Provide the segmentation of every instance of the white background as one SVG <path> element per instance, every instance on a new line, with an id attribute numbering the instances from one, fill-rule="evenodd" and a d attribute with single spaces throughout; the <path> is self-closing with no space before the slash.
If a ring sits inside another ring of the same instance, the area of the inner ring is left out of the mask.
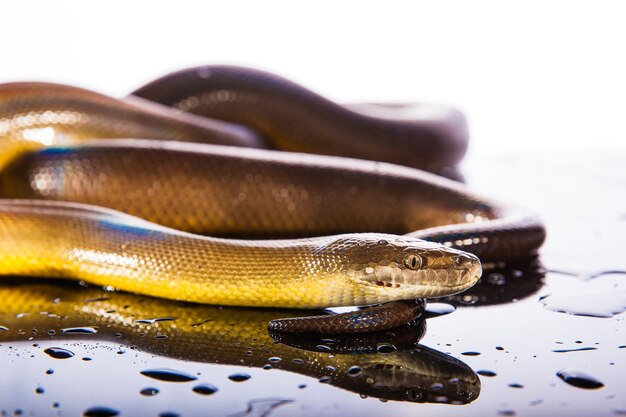
<path id="1" fill-rule="evenodd" d="M 170 71 L 201 64 L 220 63 L 247 65 L 273 71 L 303 84 L 336 101 L 430 101 L 454 104 L 466 112 L 470 122 L 473 154 L 525 150 L 545 152 L 584 152 L 602 149 L 626 149 L 626 4 L 622 1 L 526 1 L 517 3 L 497 1 L 378 2 L 356 1 L 319 1 L 307 3 L 295 1 L 110 1 L 98 3 L 87 1 L 19 1 L 0 3 L 0 82 L 23 80 L 42 80 L 73 84 L 121 97 L 144 83 Z"/>

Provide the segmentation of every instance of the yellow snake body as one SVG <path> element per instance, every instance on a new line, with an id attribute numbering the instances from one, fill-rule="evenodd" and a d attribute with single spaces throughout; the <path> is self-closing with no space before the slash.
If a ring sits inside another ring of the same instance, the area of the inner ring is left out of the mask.
<path id="1" fill-rule="evenodd" d="M 293 240 L 249 241 L 210 238 L 194 235 L 155 225 L 134 217 L 95 207 L 66 203 L 5 200 L 0 206 L 0 274 L 11 275 L 75 278 L 96 284 L 159 297 L 213 304 L 249 306 L 316 308 L 334 306 L 371 304 L 386 301 L 457 293 L 480 276 L 480 265 L 473 257 L 429 243 L 380 234 L 358 234 Z M 417 252 L 424 261 L 432 263 L 434 269 L 411 270 L 402 266 L 403 257 Z M 456 269 L 445 268 L 452 253 L 456 254 Z"/>

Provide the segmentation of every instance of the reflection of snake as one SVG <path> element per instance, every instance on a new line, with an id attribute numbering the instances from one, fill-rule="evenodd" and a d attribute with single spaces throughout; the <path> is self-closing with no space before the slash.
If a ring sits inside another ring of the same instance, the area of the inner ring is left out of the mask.
<path id="1" fill-rule="evenodd" d="M 98 339 L 137 347 L 143 351 L 186 361 L 259 367 L 270 365 L 275 368 L 308 376 L 357 393 L 375 397 L 402 401 L 468 403 L 477 398 L 480 391 L 480 379 L 464 362 L 416 343 L 424 329 L 415 328 L 415 333 L 406 337 L 383 335 L 364 344 L 353 342 L 354 348 L 347 354 L 306 350 L 274 342 L 267 334 L 266 325 L 269 320 L 298 312 L 263 309 L 241 309 L 177 303 L 171 301 L 154 299 L 118 292 L 107 292 L 94 288 L 82 288 L 74 284 L 57 285 L 23 282 L 18 285 L 5 283 L 0 288 L 0 299 L 11 301 L 0 303 L 0 324 L 9 330 L 0 331 L 0 342 L 20 340 L 53 340 L 59 342 L 77 337 L 69 333 L 63 333 L 61 329 L 91 326 L 97 329 L 97 333 L 87 336 L 91 341 Z M 376 345 L 396 346 L 396 351 L 388 353 L 376 353 Z M 332 347 L 332 340 L 324 342 Z"/>
<path id="2" fill-rule="evenodd" d="M 456 112 L 412 122 L 396 117 L 390 120 L 346 110 L 284 80 L 252 71 L 216 67 L 179 73 L 140 89 L 137 94 L 191 111 L 245 123 L 263 133 L 263 140 L 247 128 L 180 112 L 135 98 L 123 102 L 78 89 L 48 84 L 11 84 L 0 86 L 0 180 L 2 197 L 30 200 L 4 200 L 0 205 L 0 273 L 75 278 L 143 294 L 215 304 L 312 308 L 376 303 L 390 300 L 448 295 L 470 287 L 480 275 L 479 260 L 452 248 L 464 248 L 487 260 L 513 259 L 534 252 L 542 243 L 545 231 L 535 219 L 474 195 L 456 183 L 409 168 L 365 161 L 211 145 L 137 141 L 82 142 L 86 139 L 131 137 L 260 147 L 268 143 L 289 150 L 330 153 L 397 162 L 442 172 L 462 155 L 465 144 L 457 144 L 448 157 L 444 150 Z M 87 203 L 122 210 L 159 224 L 182 230 L 225 237 L 295 237 L 364 231 L 407 234 L 403 237 L 377 233 L 336 235 L 298 240 L 248 241 L 202 237 L 165 228 L 116 212 L 65 201 Z M 334 122 L 341 128 L 343 141 L 329 133 Z M 302 135 L 303 147 L 296 147 L 288 140 Z M 352 135 L 364 138 L 358 144 L 346 142 Z M 250 115 L 251 106 L 269 114 Z M 64 202 L 37 202 L 30 198 L 60 200 Z M 321 138 L 337 140 L 335 148 Z M 321 139 L 315 144 L 305 132 Z M 308 126 L 301 118 L 307 114 L 311 118 Z M 425 243 L 418 237 L 446 244 Z M 50 149 L 27 153 L 46 146 Z"/>

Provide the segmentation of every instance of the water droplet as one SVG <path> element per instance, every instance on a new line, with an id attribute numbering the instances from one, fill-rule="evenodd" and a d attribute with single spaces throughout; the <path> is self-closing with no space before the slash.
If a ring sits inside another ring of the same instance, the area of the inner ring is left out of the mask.
<path id="1" fill-rule="evenodd" d="M 160 391 L 156 388 L 154 388 L 148 387 L 150 388 L 145 388 L 140 391 L 140 394 L 144 396 L 154 396 L 158 394 L 159 392 Z"/>
<path id="2" fill-rule="evenodd" d="M 196 386 L 192 389 L 193 391 L 194 392 L 198 394 L 208 396 L 206 395 L 211 395 L 218 391 L 218 388 L 210 384 L 202 384 Z"/>
<path id="3" fill-rule="evenodd" d="M 58 359 L 66 359 L 70 358 L 74 356 L 74 353 L 66 349 L 56 347 L 52 347 L 44 350 L 44 352 L 53 358 Z"/>
<path id="4" fill-rule="evenodd" d="M 449 314 L 455 311 L 456 307 L 450 304 L 444 303 L 430 303 L 426 305 L 425 313 L 428 318 L 432 317 L 436 317 Z"/>
<path id="5" fill-rule="evenodd" d="M 52 335 L 56 334 L 56 331 L 52 329 L 51 329 L 46 332 L 50 335 Z"/>
<path id="6" fill-rule="evenodd" d="M 493 285 L 501 286 L 506 284 L 506 278 L 503 274 L 499 273 L 492 273 L 487 276 L 487 282 L 488 282 Z"/>
<path id="7" fill-rule="evenodd" d="M 360 366 L 356 366 L 356 365 L 351 367 L 347 370 L 347 374 L 350 376 L 357 376 L 361 374 L 362 373 L 362 369 Z"/>
<path id="8" fill-rule="evenodd" d="M 100 297 L 98 298 L 87 299 L 86 298 L 85 303 L 89 303 L 96 302 L 105 301 L 111 299 L 108 297 Z"/>
<path id="9" fill-rule="evenodd" d="M 7 331 L 9 330 L 8 327 L 4 326 L 0 326 L 0 331 Z"/>
<path id="10" fill-rule="evenodd" d="M 98 406 L 99 407 L 93 407 L 86 410 L 83 414 L 83 416 L 88 417 L 113 417 L 119 415 L 119 411 L 111 408 Z"/>
<path id="11" fill-rule="evenodd" d="M 300 389 L 303 389 L 307 387 L 307 385 L 305 384 L 302 384 L 298 385 L 299 390 Z"/>
<path id="12" fill-rule="evenodd" d="M 393 345 L 389 343 L 379 343 L 377 346 L 377 352 L 380 353 L 391 353 L 395 351 L 396 349 L 397 348 Z"/>
<path id="13" fill-rule="evenodd" d="M 441 383 L 438 382 L 434 382 L 436 383 L 431 384 L 430 388 L 434 391 L 436 391 L 443 390 L 445 387 L 445 385 Z"/>
<path id="14" fill-rule="evenodd" d="M 278 357 L 271 357 L 267 360 L 272 363 L 277 363 L 282 361 L 282 358 Z"/>
<path id="15" fill-rule="evenodd" d="M 478 296 L 469 294 L 465 294 L 467 295 L 463 295 L 461 299 L 461 303 L 465 305 L 471 305 L 476 304 L 479 300 Z"/>
<path id="16" fill-rule="evenodd" d="M 559 353 L 564 353 L 582 351 L 597 350 L 597 348 L 593 347 L 582 347 L 584 348 L 566 349 L 552 350 L 552 352 Z"/>
<path id="17" fill-rule="evenodd" d="M 82 360 L 85 361 L 90 361 L 93 359 L 89 357 L 83 357 Z"/>
<path id="18" fill-rule="evenodd" d="M 496 350 L 497 350 L 501 351 L 505 349 L 501 346 L 496 346 Z"/>
<path id="19" fill-rule="evenodd" d="M 498 410 L 498 415 L 505 416 L 514 416 L 516 415 L 515 411 L 511 410 L 500 410 L 499 412 Z"/>
<path id="20" fill-rule="evenodd" d="M 59 402 L 55 402 L 52 404 L 52 408 L 58 408 L 60 407 L 60 403 Z"/>
<path id="21" fill-rule="evenodd" d="M 169 336 L 165 335 L 158 333 L 160 334 L 155 335 L 154 338 L 155 339 L 164 340 L 162 339 L 167 339 L 168 337 Z"/>
<path id="22" fill-rule="evenodd" d="M 513 388 L 520 389 L 524 388 L 524 386 L 520 384 L 516 383 L 512 383 L 508 385 L 509 387 Z"/>
<path id="23" fill-rule="evenodd" d="M 135 323 L 142 324 L 153 324 L 159 322 L 169 321 L 173 321 L 177 319 L 170 317 L 159 317 L 161 318 L 143 319 L 135 320 Z"/>
<path id="24" fill-rule="evenodd" d="M 50 375 L 54 373 L 54 370 L 52 369 L 48 369 L 46 372 L 47 375 Z"/>
<path id="25" fill-rule="evenodd" d="M 71 327 L 69 328 L 65 328 L 61 329 L 62 334 L 63 333 L 70 334 L 81 334 L 85 335 L 92 334 L 96 334 L 99 328 L 95 327 Z"/>
<path id="26" fill-rule="evenodd" d="M 302 359 L 298 358 L 294 358 L 293 360 L 292 358 L 292 363 L 297 364 L 303 364 L 306 362 Z"/>
<path id="27" fill-rule="evenodd" d="M 594 275 L 589 280 L 581 282 L 572 282 L 566 291 L 562 291 L 557 294 L 550 294 L 545 296 L 540 299 L 541 304 L 547 309 L 555 312 L 564 313 L 581 316 L 587 316 L 601 318 L 609 318 L 626 311 L 626 285 L 623 274 L 616 271 L 610 271 Z"/>
<path id="28" fill-rule="evenodd" d="M 252 377 L 248 374 L 242 373 L 234 373 L 236 374 L 229 375 L 228 378 L 233 381 L 236 382 L 241 382 L 246 381 Z"/>
<path id="29" fill-rule="evenodd" d="M 35 389 L 35 393 L 38 394 L 43 394 L 45 392 L 43 388 L 42 387 L 38 387 Z"/>
<path id="30" fill-rule="evenodd" d="M 164 412 L 159 414 L 159 417 L 179 417 L 181 416 L 177 413 L 173 412 Z"/>
<path id="31" fill-rule="evenodd" d="M 317 350 L 320 352 L 332 352 L 332 348 L 328 346 L 321 344 L 316 346 L 316 350 Z"/>
<path id="32" fill-rule="evenodd" d="M 566 368 L 557 372 L 557 376 L 567 383 L 571 385 L 579 388 L 588 389 L 595 389 L 602 388 L 604 384 L 592 376 L 588 374 L 581 370 L 573 368 Z"/>
<path id="33" fill-rule="evenodd" d="M 469 351 L 465 352 L 460 353 L 465 356 L 479 356 L 480 354 L 480 352 L 472 351 Z"/>
<path id="34" fill-rule="evenodd" d="M 480 370 L 476 372 L 478 373 L 477 374 L 487 377 L 495 377 L 497 374 L 495 372 L 487 370 Z"/>
<path id="35" fill-rule="evenodd" d="M 321 383 L 328 383 L 332 382 L 332 377 L 328 376 L 323 376 L 318 379 L 318 381 Z"/>
<path id="36" fill-rule="evenodd" d="M 197 379 L 196 377 L 179 371 L 168 369 L 162 368 L 164 369 L 158 369 L 148 370 L 140 372 L 143 375 L 155 379 L 163 381 L 172 382 L 187 382 L 192 381 Z"/>

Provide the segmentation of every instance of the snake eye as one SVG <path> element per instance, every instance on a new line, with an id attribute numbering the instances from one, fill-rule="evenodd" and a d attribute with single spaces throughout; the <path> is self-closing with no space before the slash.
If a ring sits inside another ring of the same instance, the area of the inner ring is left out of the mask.
<path id="1" fill-rule="evenodd" d="M 404 258 L 404 266 L 409 269 L 414 270 L 415 270 L 419 269 L 422 265 L 422 259 L 420 256 L 416 255 L 408 255 L 408 256 Z"/>

